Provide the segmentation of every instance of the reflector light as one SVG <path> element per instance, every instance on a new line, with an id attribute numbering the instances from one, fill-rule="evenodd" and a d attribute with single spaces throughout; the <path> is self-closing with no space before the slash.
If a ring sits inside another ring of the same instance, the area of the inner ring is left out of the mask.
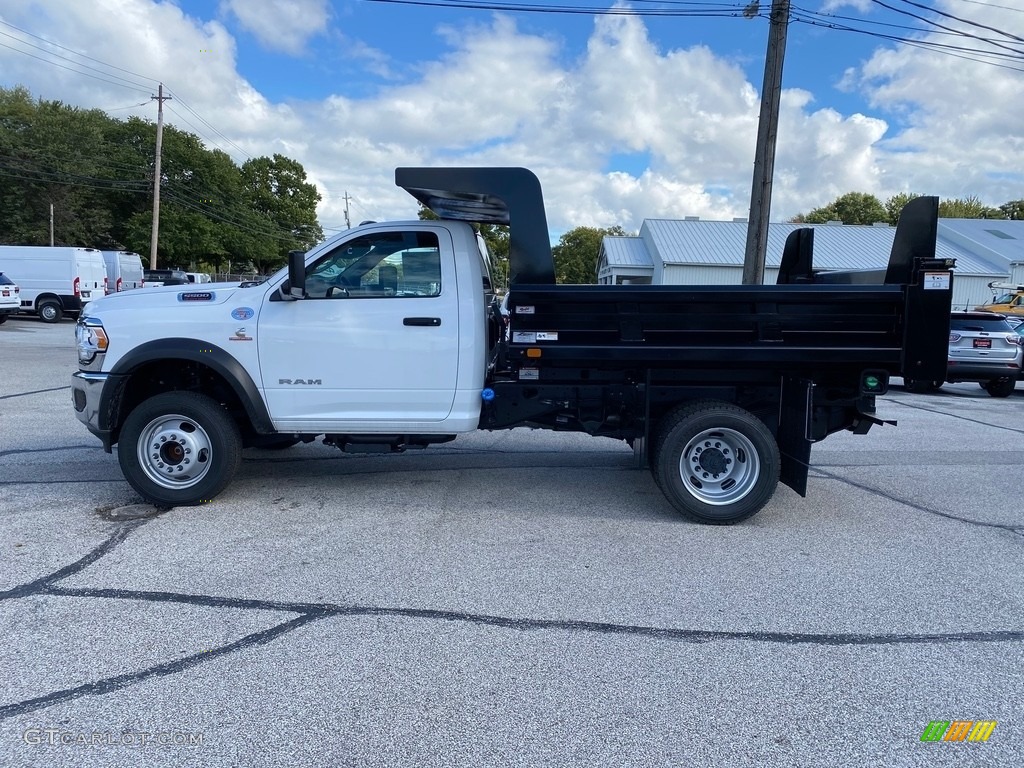
<path id="1" fill-rule="evenodd" d="M 540 358 L 542 355 L 542 350 L 537 348 L 530 348 L 526 350 L 526 356 L 530 358 Z"/>

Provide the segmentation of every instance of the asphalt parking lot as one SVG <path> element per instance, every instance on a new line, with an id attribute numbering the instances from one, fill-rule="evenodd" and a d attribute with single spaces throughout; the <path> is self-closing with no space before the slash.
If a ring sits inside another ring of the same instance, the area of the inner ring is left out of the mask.
<path id="1" fill-rule="evenodd" d="M 721 528 L 689 524 L 675 515 L 646 472 L 632 469 L 632 451 L 613 441 L 527 430 L 476 434 L 445 445 L 396 456 L 352 456 L 315 443 L 276 453 L 250 451 L 234 484 L 211 504 L 122 520 L 118 508 L 137 502 L 116 462 L 73 416 L 68 385 L 74 367 L 73 324 L 16 318 L 0 327 L 0 703 L 0 766 L 521 766 L 672 765 L 713 766 L 1019 766 L 1024 764 L 1024 382 L 1009 399 L 994 399 L 974 384 L 947 385 L 936 395 L 911 395 L 897 385 L 878 404 L 878 416 L 900 421 L 864 436 L 837 435 L 816 447 L 807 499 L 781 486 L 767 509 L 743 525 Z M 934 720 L 997 721 L 987 742 L 921 742 L 924 729 Z"/>

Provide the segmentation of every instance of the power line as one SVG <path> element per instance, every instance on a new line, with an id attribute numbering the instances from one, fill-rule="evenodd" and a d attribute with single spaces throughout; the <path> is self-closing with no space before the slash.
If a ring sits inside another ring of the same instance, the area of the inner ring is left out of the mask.
<path id="1" fill-rule="evenodd" d="M 988 7 L 1017 12 L 1024 13 L 1024 8 L 1016 8 L 983 1 L 984 0 L 959 0 L 962 2 Z"/>
<path id="2" fill-rule="evenodd" d="M 927 33 L 925 34 L 953 37 L 961 37 L 965 36 L 958 30 L 925 30 L 920 27 L 904 24 L 882 21 L 876 19 L 856 17 L 847 15 L 820 12 L 793 5 L 793 16 L 803 16 L 811 18 L 818 18 L 827 20 L 835 19 L 859 23 L 863 25 L 916 32 Z M 987 42 L 994 42 L 988 38 L 980 38 Z"/>
<path id="3" fill-rule="evenodd" d="M 46 43 L 51 46 L 67 51 L 85 59 L 101 64 L 106 67 L 130 74 L 142 80 L 152 83 L 158 82 L 157 78 L 150 77 L 115 66 L 76 51 L 27 31 L 7 22 L 0 20 L 0 24 Z"/>
<path id="4" fill-rule="evenodd" d="M 28 182 L 97 189 L 105 191 L 124 192 L 146 195 L 150 194 L 150 182 L 143 180 L 105 179 L 62 171 L 28 167 L 22 162 L 20 166 L 0 159 L 0 176 Z M 298 237 L 287 229 L 265 229 L 251 226 L 251 222 L 241 217 L 248 213 L 259 216 L 259 211 L 240 209 L 220 211 L 181 194 L 177 188 L 180 184 L 169 179 L 163 190 L 163 195 L 175 204 L 257 236 L 290 241 L 299 242 Z M 214 197 L 209 193 L 195 193 L 205 197 Z"/>
<path id="5" fill-rule="evenodd" d="M 212 131 L 223 139 L 226 143 L 232 147 L 246 159 L 252 159 L 250 155 L 204 118 L 184 101 L 174 92 L 169 89 L 167 90 L 176 99 L 179 104 L 187 110 Z"/>
<path id="6" fill-rule="evenodd" d="M 947 13 L 936 8 L 932 8 L 910 0 L 901 0 L 906 4 L 926 10 L 944 17 L 965 23 L 969 25 L 995 32 L 1008 38 L 1024 42 L 1024 38 L 1012 34 L 1000 29 L 951 14 Z"/>
<path id="7" fill-rule="evenodd" d="M 1016 61 L 1016 57 L 998 52 L 988 52 L 957 46 L 950 46 L 938 43 L 883 34 L 846 25 L 842 25 L 805 18 L 794 15 L 791 21 L 841 31 L 845 31 L 868 36 L 958 58 L 1016 71 L 1024 71 L 1024 67 L 1018 67 L 992 59 L 1007 58 Z M 1024 65 L 1024 57 L 1020 62 Z M 974 55 L 967 55 L 968 52 Z"/>
<path id="8" fill-rule="evenodd" d="M 6 48 L 54 66 L 116 86 L 139 92 L 143 92 L 141 88 L 135 86 L 131 86 L 84 72 L 48 59 L 43 58 L 0 42 L 0 47 Z"/>
<path id="9" fill-rule="evenodd" d="M 900 14 L 906 15 L 924 22 L 940 29 L 954 32 L 969 38 L 987 42 L 991 45 L 1024 55 L 1024 51 L 999 43 L 992 41 L 988 41 L 972 33 L 954 29 L 929 19 L 907 11 L 899 9 L 887 4 L 881 0 L 870 0 L 875 4 L 893 11 Z"/>
<path id="10" fill-rule="evenodd" d="M 533 13 L 654 17 L 684 17 L 705 18 L 738 17 L 742 16 L 745 5 L 741 3 L 692 3 L 701 7 L 698 9 L 678 9 L 666 8 L 641 10 L 622 6 L 605 7 L 589 6 L 545 5 L 508 2 L 487 2 L 471 0 L 363 0 L 369 2 L 431 7 Z"/>

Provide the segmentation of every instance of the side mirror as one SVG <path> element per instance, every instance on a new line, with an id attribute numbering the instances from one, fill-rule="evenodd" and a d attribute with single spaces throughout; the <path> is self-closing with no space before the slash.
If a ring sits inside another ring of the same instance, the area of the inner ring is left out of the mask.
<path id="1" fill-rule="evenodd" d="M 289 252 L 288 262 L 289 276 L 287 281 L 281 285 L 280 292 L 282 299 L 291 301 L 305 298 L 305 251 L 294 250 Z"/>

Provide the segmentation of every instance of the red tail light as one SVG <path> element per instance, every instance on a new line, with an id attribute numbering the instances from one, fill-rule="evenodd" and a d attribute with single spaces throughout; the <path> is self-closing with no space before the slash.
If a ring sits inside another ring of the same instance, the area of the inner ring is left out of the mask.
<path id="1" fill-rule="evenodd" d="M 73 284 L 73 293 L 75 297 L 80 297 L 80 278 L 75 276 Z"/>

